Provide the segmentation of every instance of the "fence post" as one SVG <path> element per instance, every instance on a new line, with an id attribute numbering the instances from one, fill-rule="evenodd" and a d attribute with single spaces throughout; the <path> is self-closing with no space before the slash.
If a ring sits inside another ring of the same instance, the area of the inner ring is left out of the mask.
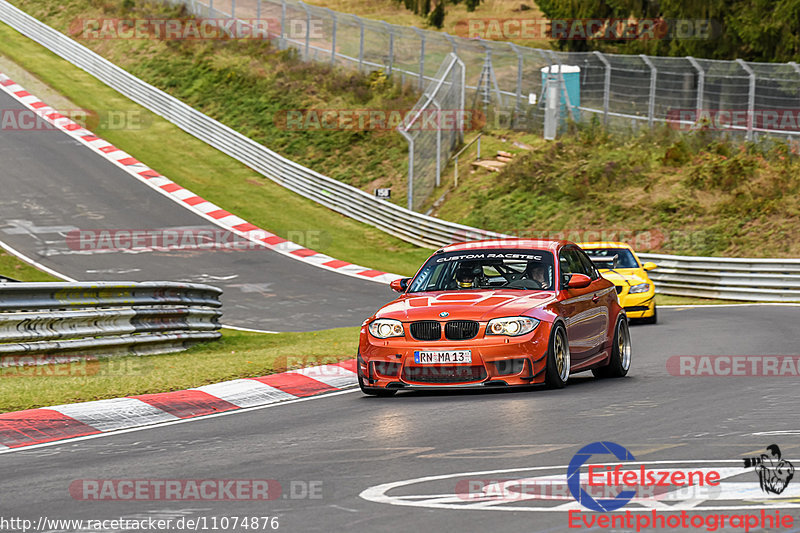
<path id="1" fill-rule="evenodd" d="M 435 181 L 436 187 L 439 187 L 441 183 L 441 137 L 442 133 L 441 122 L 441 105 L 434 97 L 432 103 L 436 109 L 436 177 Z"/>
<path id="2" fill-rule="evenodd" d="M 418 88 L 421 92 L 424 87 L 424 74 L 425 52 L 426 36 L 425 32 L 417 28 L 413 27 L 412 29 L 417 33 L 421 40 L 420 50 L 419 67 L 419 79 Z"/>
<path id="3" fill-rule="evenodd" d="M 791 65 L 797 74 L 800 75 L 800 66 L 795 62 L 790 62 L 787 64 Z"/>
<path id="4" fill-rule="evenodd" d="M 639 56 L 651 70 L 650 87 L 648 109 L 648 125 L 652 130 L 654 123 L 655 105 L 655 101 L 657 77 L 657 69 L 650 59 L 650 58 L 643 54 Z"/>
<path id="5" fill-rule="evenodd" d="M 523 56 L 518 46 L 510 42 L 508 44 L 517 56 L 517 74 L 515 98 L 514 116 L 512 120 L 512 127 L 516 122 L 516 117 L 521 111 L 522 86 L 523 68 Z"/>
<path id="6" fill-rule="evenodd" d="M 391 76 L 393 67 L 394 43 L 394 31 L 392 25 L 385 22 L 383 22 L 384 26 L 389 33 L 389 50 L 387 72 L 387 76 Z"/>
<path id="7" fill-rule="evenodd" d="M 213 18 L 214 16 L 214 9 L 213 4 L 214 6 L 214 0 L 209 0 L 209 4 L 208 15 L 209 18 Z"/>
<path id="8" fill-rule="evenodd" d="M 567 108 L 568 113 L 572 114 L 572 106 L 566 84 L 563 71 L 563 65 L 560 60 L 551 49 L 547 51 L 554 60 L 558 63 L 559 85 L 559 90 L 563 90 L 563 92 Z"/>
<path id="9" fill-rule="evenodd" d="M 262 9 L 262 0 L 257 0 L 257 4 L 256 17 L 260 24 L 261 15 Z"/>
<path id="10" fill-rule="evenodd" d="M 605 65 L 604 84 L 603 106 L 604 114 L 603 119 L 604 127 L 608 126 L 609 111 L 610 103 L 611 72 L 611 65 L 607 58 L 599 51 L 594 51 L 594 53 L 599 60 Z"/>
<path id="11" fill-rule="evenodd" d="M 306 15 L 305 40 L 305 45 L 304 60 L 308 62 L 310 55 L 310 13 L 308 8 L 306 4 L 302 2 L 298 2 L 305 11 Z"/>
<path id="12" fill-rule="evenodd" d="M 736 62 L 743 68 L 749 77 L 748 113 L 747 129 L 746 140 L 753 140 L 753 124 L 755 101 L 756 81 L 756 77 L 755 73 L 750 66 L 741 59 L 736 58 Z"/>
<path id="13" fill-rule="evenodd" d="M 464 64 L 456 54 L 456 60 L 460 68 L 460 78 L 461 88 L 460 93 L 459 126 L 459 142 L 463 142 L 464 136 L 464 126 L 463 119 L 465 111 L 465 101 L 466 93 L 465 74 L 466 69 Z"/>
<path id="14" fill-rule="evenodd" d="M 413 195 L 414 173 L 414 138 L 407 132 L 402 129 L 397 129 L 407 140 L 409 147 L 408 151 L 409 155 L 408 160 L 408 177 L 407 200 L 407 209 L 413 211 Z"/>
<path id="15" fill-rule="evenodd" d="M 700 119 L 704 104 L 704 84 L 705 74 L 704 70 L 694 57 L 688 56 L 686 58 L 692 65 L 698 73 L 697 93 L 696 102 L 696 113 L 695 122 L 699 121 Z"/>
<path id="16" fill-rule="evenodd" d="M 231 17 L 234 18 L 235 18 L 236 6 L 236 0 L 231 0 Z"/>
<path id="17" fill-rule="evenodd" d="M 281 17 L 280 30 L 279 49 L 283 50 L 287 48 L 286 41 L 286 34 L 285 30 L 286 24 L 286 0 L 281 0 Z"/>
<path id="18" fill-rule="evenodd" d="M 456 42 L 454 37 L 446 33 L 441 34 L 451 43 L 452 51 L 454 54 L 458 55 L 457 43 Z"/>
<path id="19" fill-rule="evenodd" d="M 358 58 L 359 66 L 359 72 L 361 72 L 363 67 L 364 47 L 364 36 L 365 32 L 364 27 L 364 22 L 360 17 L 356 17 L 358 21 L 360 29 L 360 35 L 359 54 Z"/>
<path id="20" fill-rule="evenodd" d="M 332 18 L 332 32 L 331 55 L 331 67 L 335 66 L 336 56 L 336 50 L 337 28 L 337 23 L 338 21 L 336 12 L 329 9 L 327 10 Z"/>

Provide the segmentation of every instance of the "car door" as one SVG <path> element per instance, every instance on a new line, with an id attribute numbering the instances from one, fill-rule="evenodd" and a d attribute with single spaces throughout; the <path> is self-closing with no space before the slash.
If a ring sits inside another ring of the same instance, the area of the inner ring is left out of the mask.
<path id="1" fill-rule="evenodd" d="M 578 362 L 592 355 L 595 346 L 593 338 L 596 333 L 596 325 L 592 320 L 594 306 L 592 300 L 594 292 L 592 285 L 584 288 L 566 288 L 566 283 L 571 274 L 588 274 L 579 256 L 572 247 L 564 247 L 559 253 L 559 264 L 565 298 L 561 302 L 564 317 L 566 322 L 567 332 L 571 356 L 574 362 Z"/>
<path id="2" fill-rule="evenodd" d="M 578 256 L 585 271 L 592 281 L 589 287 L 591 294 L 592 310 L 589 314 L 590 318 L 590 337 L 588 341 L 595 353 L 601 351 L 604 347 L 608 337 L 610 310 L 616 298 L 616 291 L 613 284 L 600 275 L 590 258 L 579 247 L 573 250 Z"/>

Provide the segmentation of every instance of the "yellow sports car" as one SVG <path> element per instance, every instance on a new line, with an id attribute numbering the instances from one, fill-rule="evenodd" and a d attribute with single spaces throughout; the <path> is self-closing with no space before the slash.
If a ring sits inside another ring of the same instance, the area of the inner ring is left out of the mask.
<path id="1" fill-rule="evenodd" d="M 579 244 L 595 264 L 603 277 L 614 283 L 620 303 L 624 308 L 629 318 L 636 319 L 643 323 L 653 324 L 657 323 L 657 314 L 654 285 L 645 272 L 656 268 L 656 264 L 651 262 L 641 263 L 631 247 L 625 243 L 619 242 L 590 242 Z"/>

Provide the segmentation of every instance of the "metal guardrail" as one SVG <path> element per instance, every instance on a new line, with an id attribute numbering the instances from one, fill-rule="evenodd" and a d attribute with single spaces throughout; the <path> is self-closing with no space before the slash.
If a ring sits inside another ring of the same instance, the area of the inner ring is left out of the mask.
<path id="1" fill-rule="evenodd" d="M 15 7 L 4 0 L 0 0 L 0 20 L 98 79 L 130 99 L 171 122 L 183 130 L 290 190 L 333 210 L 407 241 L 424 247 L 435 247 L 461 240 L 494 237 L 498 234 L 426 216 L 378 199 L 367 193 L 314 171 L 287 159 L 134 76 L 87 48 Z"/>
<path id="2" fill-rule="evenodd" d="M 437 247 L 458 241 L 508 237 L 501 234 L 446 221 L 414 212 L 376 198 L 360 190 L 323 175 L 285 158 L 132 75 L 85 47 L 16 8 L 4 0 L 0 0 L 0 20 L 98 79 L 144 107 L 163 117 L 185 131 L 292 191 L 351 218 L 376 227 L 403 240 L 425 247 Z M 658 292 L 666 294 L 746 300 L 800 300 L 800 289 L 785 283 L 797 281 L 793 273 L 800 271 L 800 260 L 738 259 L 688 257 L 654 254 L 639 254 L 642 258 L 656 262 L 661 267 L 651 274 Z M 756 273 L 743 276 L 727 276 L 731 273 Z"/>
<path id="3" fill-rule="evenodd" d="M 750 301 L 800 301 L 800 259 L 770 259 L 701 257 L 640 253 L 639 258 L 644 261 L 652 261 L 659 267 L 649 273 L 658 293 L 670 295 Z"/>
<path id="4" fill-rule="evenodd" d="M 32 283 L 20 282 L 0 286 L 0 367 L 53 362 L 49 356 L 78 359 L 84 356 L 138 355 L 179 351 L 199 342 L 220 338 L 221 290 L 207 285 L 166 282 Z M 6 356 L 33 355 L 38 357 L 25 359 Z"/>

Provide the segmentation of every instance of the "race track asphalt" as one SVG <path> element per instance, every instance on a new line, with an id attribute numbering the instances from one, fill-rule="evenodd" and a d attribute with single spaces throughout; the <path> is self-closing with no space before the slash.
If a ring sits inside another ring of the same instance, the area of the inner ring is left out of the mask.
<path id="1" fill-rule="evenodd" d="M 153 190 L 67 135 L 57 131 L 18 131 L 0 128 L 0 240 L 31 258 L 74 279 L 89 281 L 127 281 L 166 280 L 205 283 L 223 288 L 223 322 L 228 325 L 274 331 L 306 331 L 358 325 L 382 305 L 393 298 L 393 292 L 384 284 L 360 280 L 312 266 L 267 249 L 150 251 L 141 253 L 74 250 L 68 245 L 66 236 L 70 230 L 190 229 L 223 231 L 218 227 Z M 12 110 L 25 108 L 6 94 L 0 91 L 0 109 Z"/>
<path id="2" fill-rule="evenodd" d="M 0 515 L 32 518 L 110 519 L 120 517 L 187 517 L 280 516 L 280 532 L 321 532 L 486 531 L 569 532 L 567 513 L 467 508 L 451 509 L 400 506 L 369 501 L 359 496 L 362 491 L 380 484 L 436 475 L 488 470 L 559 466 L 554 473 L 564 475 L 565 466 L 580 447 L 594 441 L 609 440 L 626 447 L 641 461 L 669 460 L 715 466 L 704 461 L 728 460 L 741 471 L 742 480 L 759 494 L 755 473 L 740 466 L 742 457 L 759 455 L 773 442 L 781 445 L 784 455 L 800 467 L 800 426 L 796 413 L 800 400 L 797 377 L 678 377 L 666 371 L 667 358 L 674 355 L 797 355 L 796 326 L 800 318 L 799 307 L 721 307 L 664 309 L 656 326 L 632 326 L 634 357 L 629 377 L 602 381 L 581 373 L 563 390 L 492 391 L 439 393 L 404 392 L 392 398 L 369 398 L 356 391 L 263 409 L 0 455 L 1 470 Z M 304 482 L 321 481 L 321 499 L 280 498 L 266 502 L 75 501 L 67 489 L 73 481 L 83 479 L 275 479 L 298 494 Z M 398 494 L 454 494 L 456 481 L 402 487 Z M 743 503 L 757 509 L 762 495 Z M 799 482 L 790 485 L 795 503 Z M 494 474 L 500 478 L 526 476 L 522 474 Z M 531 506 L 547 506 L 549 502 L 537 499 Z M 789 514 L 800 521 L 797 508 Z"/>

